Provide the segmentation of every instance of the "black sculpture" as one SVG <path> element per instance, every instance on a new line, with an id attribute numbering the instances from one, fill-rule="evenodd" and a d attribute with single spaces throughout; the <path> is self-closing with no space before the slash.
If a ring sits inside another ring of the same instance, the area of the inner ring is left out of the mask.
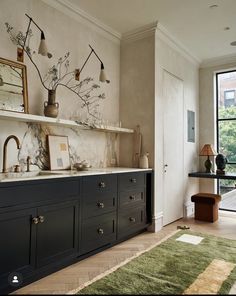
<path id="1" fill-rule="evenodd" d="M 219 174 L 225 174 L 225 171 L 224 170 L 226 166 L 227 161 L 228 162 L 226 157 L 222 154 L 218 154 L 215 159 L 215 162 L 217 166 L 217 170 L 216 173 Z"/>

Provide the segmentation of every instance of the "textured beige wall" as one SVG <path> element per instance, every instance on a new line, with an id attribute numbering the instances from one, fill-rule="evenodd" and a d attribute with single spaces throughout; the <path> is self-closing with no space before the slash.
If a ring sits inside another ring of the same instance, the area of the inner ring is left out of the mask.
<path id="1" fill-rule="evenodd" d="M 183 185 L 185 196 L 184 195 L 185 202 L 185 206 L 189 207 L 190 201 L 190 196 L 194 193 L 198 192 L 198 179 L 189 178 L 188 173 L 192 171 L 196 171 L 198 167 L 198 158 L 199 128 L 198 130 L 199 119 L 198 115 L 199 111 L 198 77 L 198 66 L 188 60 L 164 41 L 160 38 L 157 30 L 155 53 L 156 62 L 155 91 L 156 89 L 155 98 L 156 103 L 155 106 L 155 155 L 155 204 L 154 215 L 158 217 L 162 215 L 163 209 L 163 169 L 164 165 L 163 160 L 163 135 L 165 132 L 163 129 L 163 115 L 165 111 L 163 108 L 162 81 L 164 69 L 182 80 L 184 84 L 184 166 L 184 181 Z M 195 111 L 195 122 L 196 126 L 195 135 L 195 143 L 191 143 L 187 142 L 187 110 Z M 180 127 L 173 125 L 173 132 Z"/>
<path id="2" fill-rule="evenodd" d="M 200 122 L 199 127 L 200 131 L 199 148 L 200 150 L 204 144 L 208 143 L 212 144 L 216 148 L 217 145 L 216 140 L 216 115 L 215 81 L 215 73 L 218 72 L 230 69 L 236 69 L 236 63 L 232 63 L 230 64 L 225 64 L 217 66 L 211 67 L 201 68 L 199 72 L 199 78 L 200 100 L 200 109 L 199 118 Z M 216 181 L 212 180 L 208 180 L 200 179 L 200 190 L 203 192 L 216 192 Z M 204 164 L 205 158 L 201 156 L 200 166 L 200 170 L 203 171 L 205 170 Z M 215 167 L 214 159 L 212 158 Z"/>
<path id="3" fill-rule="evenodd" d="M 163 132 L 163 114 L 165 111 L 163 107 L 162 84 L 163 70 L 166 70 L 184 81 L 184 176 L 184 181 L 183 185 L 185 197 L 185 207 L 191 206 L 190 200 L 190 196 L 199 191 L 199 183 L 198 179 L 190 179 L 187 173 L 198 170 L 198 153 L 199 139 L 198 135 L 199 131 L 198 127 L 199 123 L 199 104 L 198 81 L 199 77 L 198 66 L 185 58 L 177 51 L 159 38 L 157 34 L 141 39 L 122 43 L 121 50 L 121 87 L 120 110 L 121 121 L 127 126 L 133 127 L 139 123 L 143 137 L 143 151 L 150 151 L 150 165 L 155 168 L 155 192 L 153 214 L 155 220 L 162 216 L 163 212 Z M 132 162 L 132 144 L 128 136 L 122 136 L 120 143 L 120 160 L 122 164 L 131 166 Z M 196 120 L 196 139 L 195 143 L 187 143 L 187 110 L 191 110 L 195 112 Z M 173 132 L 178 127 L 173 124 Z"/>
<path id="4" fill-rule="evenodd" d="M 142 136 L 142 152 L 149 152 L 149 161 L 150 167 L 154 167 L 154 91 L 155 87 L 154 83 L 155 67 L 155 58 L 154 54 L 155 48 L 155 40 L 154 35 L 149 37 L 130 42 L 122 42 L 121 47 L 121 77 L 120 100 L 120 119 L 123 125 L 134 129 L 138 125 L 140 125 Z M 120 139 L 120 163 L 125 166 L 132 166 L 133 139 L 131 135 L 122 135 Z"/>
<path id="5" fill-rule="evenodd" d="M 86 58 L 90 52 L 89 44 L 91 44 L 104 62 L 106 73 L 111 82 L 110 84 L 103 84 L 98 81 L 100 69 L 100 63 L 93 54 L 91 58 L 81 74 L 81 79 L 86 78 L 88 76 L 94 78 L 94 82 L 100 84 L 101 87 L 98 93 L 106 92 L 106 99 L 102 101 L 100 110 L 103 118 L 111 124 L 119 122 L 119 99 L 120 77 L 120 43 L 106 33 L 94 29 L 88 25 L 79 22 L 40 0 L 1 0 L 0 19 L 0 26 L 1 30 L 0 39 L 0 57 L 6 58 L 12 60 L 16 60 L 16 46 L 11 42 L 6 30 L 4 23 L 9 22 L 15 29 L 25 32 L 28 24 L 28 20 L 25 16 L 25 13 L 33 17 L 36 23 L 44 30 L 49 51 L 54 55 L 52 59 L 45 58 L 37 54 L 35 60 L 44 74 L 49 67 L 56 63 L 58 58 L 70 51 L 70 70 L 81 67 Z M 78 152 L 82 154 L 84 158 L 91 160 L 97 157 L 96 163 L 106 163 L 106 154 L 103 150 L 108 146 L 113 145 L 103 133 L 90 133 L 83 132 L 79 140 L 81 145 Z M 27 65 L 28 79 L 29 107 L 30 113 L 34 114 L 43 115 L 43 103 L 47 98 L 47 92 L 42 86 L 35 69 L 25 54 L 25 64 Z M 58 87 L 56 98 L 60 105 L 59 118 L 69 118 L 77 112 L 80 108 L 81 103 L 77 96 L 63 88 Z M 21 138 L 27 129 L 26 125 L 1 121 L 0 124 L 0 168 L 2 161 L 2 146 L 6 136 L 13 133 L 17 135 Z M 31 26 L 34 35 L 31 42 L 31 46 L 37 51 L 40 39 L 40 33 L 33 24 Z M 58 131 L 58 128 L 56 133 L 67 134 L 66 130 Z M 10 146 L 11 153 L 15 154 L 14 142 L 12 150 Z M 116 153 L 118 156 L 118 145 L 115 146 Z"/>

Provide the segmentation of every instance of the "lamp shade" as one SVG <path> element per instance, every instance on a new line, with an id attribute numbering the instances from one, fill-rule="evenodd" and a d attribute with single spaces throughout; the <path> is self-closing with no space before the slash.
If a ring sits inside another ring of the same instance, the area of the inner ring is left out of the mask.
<path id="1" fill-rule="evenodd" d="M 47 46 L 45 41 L 45 37 L 43 32 L 41 32 L 41 39 L 38 51 L 38 54 L 40 54 L 44 56 L 47 56 L 48 52 Z"/>
<path id="2" fill-rule="evenodd" d="M 202 149 L 199 155 L 202 156 L 212 156 L 217 155 L 217 154 L 211 144 L 205 144 Z"/>
<path id="3" fill-rule="evenodd" d="M 100 83 L 101 82 L 106 82 L 107 79 L 106 76 L 104 69 L 104 66 L 102 62 L 101 65 L 101 70 L 99 78 Z"/>

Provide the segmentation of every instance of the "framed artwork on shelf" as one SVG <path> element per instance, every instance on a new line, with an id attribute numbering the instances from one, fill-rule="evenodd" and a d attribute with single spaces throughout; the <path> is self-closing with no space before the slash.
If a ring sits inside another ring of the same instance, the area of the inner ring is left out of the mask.
<path id="1" fill-rule="evenodd" d="M 49 154 L 50 170 L 64 170 L 71 169 L 71 167 L 69 151 L 68 137 L 66 136 L 60 136 L 48 135 L 47 138 L 48 142 Z"/>

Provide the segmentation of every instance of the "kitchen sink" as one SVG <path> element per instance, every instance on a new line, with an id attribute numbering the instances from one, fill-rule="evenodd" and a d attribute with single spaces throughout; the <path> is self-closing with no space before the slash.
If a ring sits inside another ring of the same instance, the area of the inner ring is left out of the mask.
<path id="1" fill-rule="evenodd" d="M 31 172 L 11 172 L 3 173 L 2 172 L 1 177 L 8 179 L 23 178 L 34 177 L 39 175 L 40 173 L 40 171 L 33 171 Z"/>

